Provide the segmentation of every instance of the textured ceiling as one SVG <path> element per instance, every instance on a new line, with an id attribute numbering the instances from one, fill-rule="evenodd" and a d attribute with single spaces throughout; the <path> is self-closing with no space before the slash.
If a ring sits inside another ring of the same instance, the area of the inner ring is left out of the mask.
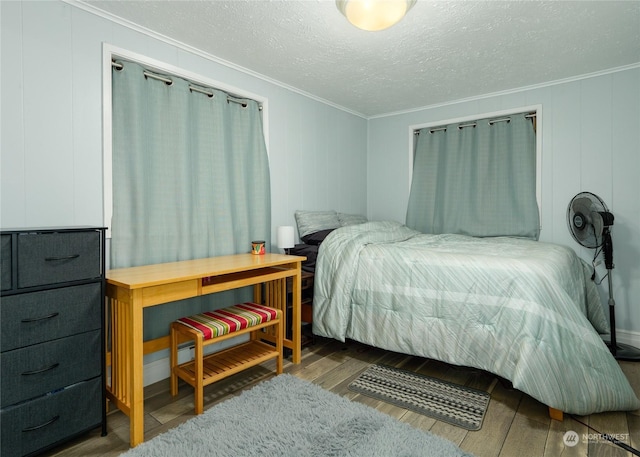
<path id="1" fill-rule="evenodd" d="M 173 1 L 84 0 L 73 2 L 108 17 L 115 16 L 296 89 L 368 117 L 416 108 L 584 75 L 640 63 L 640 1 L 434 1 L 420 0 L 399 24 L 380 32 L 364 32 L 350 25 L 331 0 L 279 1 Z"/>

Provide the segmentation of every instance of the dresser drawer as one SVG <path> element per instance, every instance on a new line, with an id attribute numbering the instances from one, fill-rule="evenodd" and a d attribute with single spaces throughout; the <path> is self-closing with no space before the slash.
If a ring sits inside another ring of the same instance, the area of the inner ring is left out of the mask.
<path id="1" fill-rule="evenodd" d="M 22 456 L 56 444 L 71 436 L 91 429 L 100 425 L 102 419 L 101 414 L 101 378 L 76 384 L 53 394 L 38 398 L 15 407 L 3 409 L 0 413 L 1 435 L 0 445 L 3 457 L 13 457 Z"/>
<path id="2" fill-rule="evenodd" d="M 101 330 L 96 330 L 11 351 L 0 353 L 0 367 L 2 375 L 0 379 L 0 406 L 3 407 L 33 398 L 61 388 L 71 384 L 101 375 Z"/>
<path id="3" fill-rule="evenodd" d="M 9 290 L 12 286 L 12 236 L 9 234 L 0 235 L 0 290 Z"/>
<path id="4" fill-rule="evenodd" d="M 3 297 L 0 303 L 0 348 L 3 352 L 67 336 L 78 333 L 101 328 L 102 304 L 102 293 L 101 282 L 83 285 L 15 295 Z"/>
<path id="5" fill-rule="evenodd" d="M 101 268 L 101 234 L 97 231 L 88 231 L 86 232 L 71 232 L 33 233 L 21 234 L 17 237 L 18 249 L 18 288 L 23 288 L 100 277 L 102 273 Z"/>

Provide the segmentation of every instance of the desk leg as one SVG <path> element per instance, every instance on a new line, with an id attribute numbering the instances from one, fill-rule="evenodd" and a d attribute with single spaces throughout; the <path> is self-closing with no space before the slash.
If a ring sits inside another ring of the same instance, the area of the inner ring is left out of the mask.
<path id="1" fill-rule="evenodd" d="M 143 310 L 140 304 L 142 301 L 142 293 L 140 289 L 132 292 L 130 304 L 130 326 L 127 333 L 129 340 L 131 352 L 130 365 L 128 372 L 130 389 L 130 445 L 133 447 L 144 441 L 144 394 L 143 371 Z"/>
<path id="2" fill-rule="evenodd" d="M 302 336 L 301 329 L 301 271 L 298 267 L 297 273 L 287 278 L 274 280 L 254 286 L 254 301 L 280 309 L 283 313 L 283 324 L 285 335 L 284 346 L 292 350 L 292 363 L 299 364 L 301 360 L 301 340 Z M 287 300 L 287 280 L 291 277 L 292 285 L 292 308 L 291 323 L 287 318 L 288 305 Z M 286 337 L 289 327 L 291 330 L 291 339 Z M 264 296 L 262 294 L 264 286 Z"/>

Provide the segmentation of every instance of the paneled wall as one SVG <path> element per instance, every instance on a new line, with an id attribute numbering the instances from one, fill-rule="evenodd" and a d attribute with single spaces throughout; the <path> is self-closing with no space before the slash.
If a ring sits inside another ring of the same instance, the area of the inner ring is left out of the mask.
<path id="1" fill-rule="evenodd" d="M 617 217 L 613 231 L 615 255 L 614 288 L 621 339 L 634 339 L 640 344 L 640 126 L 640 66 L 550 86 L 532 88 L 367 120 L 271 81 L 219 62 L 214 57 L 195 53 L 180 46 L 127 27 L 59 1 L 4 2 L 0 2 L 1 37 L 0 226 L 5 227 L 102 224 L 102 48 L 103 42 L 174 65 L 223 83 L 268 98 L 269 151 L 272 181 L 272 241 L 277 225 L 294 224 L 293 213 L 296 209 L 331 209 L 368 215 L 370 219 L 392 219 L 404 222 L 409 189 L 411 126 L 541 104 L 542 162 L 542 240 L 569 245 L 590 261 L 593 252 L 579 247 L 570 236 L 565 221 L 566 206 L 573 195 L 585 189 L 601 196 Z"/>
<path id="2" fill-rule="evenodd" d="M 272 240 L 275 241 L 275 226 L 294 224 L 293 214 L 296 209 L 331 209 L 364 214 L 366 210 L 366 119 L 304 95 L 277 83 L 221 63 L 214 57 L 193 52 L 178 44 L 145 34 L 74 6 L 58 1 L 28 1 L 24 2 L 0 2 L 1 36 L 1 98 L 2 102 L 1 147 L 1 201 L 0 226 L 15 227 L 103 224 L 102 147 L 102 42 L 169 64 L 250 93 L 268 98 L 268 143 L 272 181 Z"/>
<path id="3" fill-rule="evenodd" d="M 600 196 L 615 215 L 613 234 L 615 268 L 613 272 L 617 325 L 620 341 L 633 340 L 636 346 L 640 344 L 640 65 L 585 78 L 542 87 L 528 88 L 507 93 L 377 118 L 369 120 L 368 161 L 368 214 L 371 219 L 391 219 L 404 222 L 409 192 L 411 126 L 473 116 L 536 105 L 542 106 L 538 125 L 542 135 L 541 206 L 542 229 L 541 240 L 567 245 L 575 249 L 587 262 L 592 260 L 595 251 L 580 247 L 572 238 L 566 225 L 566 208 L 572 197 L 582 191 L 590 191 Z M 605 307 L 608 295 L 606 281 L 600 288 Z M 601 265 L 598 270 L 601 276 L 606 272 Z"/>

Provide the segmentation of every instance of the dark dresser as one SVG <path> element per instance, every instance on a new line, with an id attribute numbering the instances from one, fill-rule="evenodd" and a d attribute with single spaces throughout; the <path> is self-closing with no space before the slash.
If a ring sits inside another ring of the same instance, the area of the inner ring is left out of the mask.
<path id="1" fill-rule="evenodd" d="M 105 276 L 105 229 L 100 227 L 66 227 L 33 229 L 1 230 L 0 235 L 0 447 L 3 457 L 24 456 L 37 454 L 95 428 L 102 427 L 102 435 L 106 434 L 104 298 Z"/>

